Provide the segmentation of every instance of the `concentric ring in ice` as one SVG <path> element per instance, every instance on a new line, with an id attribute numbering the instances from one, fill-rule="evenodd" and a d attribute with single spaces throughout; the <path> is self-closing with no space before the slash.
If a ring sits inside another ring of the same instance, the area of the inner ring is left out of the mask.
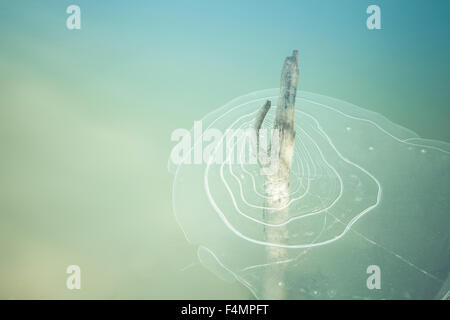
<path id="1" fill-rule="evenodd" d="M 214 134 L 207 137 L 191 132 L 192 147 L 182 156 L 189 160 L 201 144 L 204 162 L 195 164 L 190 161 L 176 165 L 169 162 L 170 170 L 174 172 L 173 203 L 176 217 L 188 240 L 199 247 L 199 258 L 202 263 L 225 279 L 237 279 L 249 288 L 256 297 L 260 296 L 264 269 L 267 265 L 264 248 L 268 246 L 288 248 L 289 259 L 275 263 L 287 265 L 288 277 L 283 285 L 291 298 L 352 298 L 360 297 L 377 298 L 428 297 L 441 286 L 448 273 L 448 258 L 449 194 L 449 144 L 420 138 L 411 131 L 394 124 L 382 116 L 336 99 L 301 91 L 297 95 L 295 115 L 295 148 L 291 169 L 289 215 L 287 220 L 268 223 L 262 213 L 273 209 L 266 206 L 265 178 L 259 165 L 246 159 L 253 153 L 246 135 L 238 134 L 228 141 L 225 135 Z M 203 132 L 210 130 L 215 133 L 242 132 L 252 128 L 257 113 L 266 100 L 272 100 L 272 106 L 261 127 L 269 131 L 273 123 L 279 89 L 270 89 L 242 96 L 205 116 L 201 123 Z M 420 280 L 405 285 L 402 280 L 391 279 L 392 289 L 383 293 L 370 291 L 365 287 L 366 267 L 377 262 L 382 270 L 403 270 L 405 277 L 413 275 Z M 266 242 L 265 235 L 267 228 L 287 228 L 289 234 L 282 243 Z M 427 293 L 412 292 L 419 286 L 429 288 Z"/>

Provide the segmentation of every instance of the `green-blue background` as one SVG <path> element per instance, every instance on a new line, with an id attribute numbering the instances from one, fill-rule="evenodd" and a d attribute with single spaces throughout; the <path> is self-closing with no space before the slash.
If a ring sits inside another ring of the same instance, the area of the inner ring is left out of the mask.
<path id="1" fill-rule="evenodd" d="M 167 160 L 173 144 L 169 136 L 175 128 L 190 128 L 195 120 L 235 97 L 253 91 L 278 86 L 282 61 L 294 48 L 300 51 L 300 89 L 339 98 L 377 112 L 427 138 L 449 141 L 450 47 L 449 1 L 382 0 L 238 1 L 2 1 L 0 9 L 0 298 L 246 298 L 251 296 L 244 287 L 223 282 L 198 265 L 181 270 L 196 260 L 195 249 L 187 244 L 173 217 L 171 205 L 171 176 L 167 171 Z M 82 272 L 82 290 L 68 291 L 65 286 L 65 268 L 70 264 L 80 265 Z M 366 8 L 370 3 L 381 6 L 382 30 L 369 31 L 366 27 Z M 81 7 L 82 30 L 66 29 L 66 7 L 74 3 Z"/>

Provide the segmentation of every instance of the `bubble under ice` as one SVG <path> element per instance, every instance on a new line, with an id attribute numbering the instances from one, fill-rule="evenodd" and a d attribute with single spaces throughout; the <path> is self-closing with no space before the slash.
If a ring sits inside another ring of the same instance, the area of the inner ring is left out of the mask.
<path id="1" fill-rule="evenodd" d="M 393 123 L 380 115 L 339 100 L 299 90 L 296 101 L 295 120 L 296 140 L 290 179 L 289 220 L 269 225 L 262 216 L 265 203 L 264 179 L 257 164 L 229 163 L 180 164 L 174 166 L 169 160 L 169 169 L 175 173 L 173 188 L 173 204 L 176 217 L 187 239 L 198 247 L 198 260 L 210 270 L 226 281 L 239 281 L 247 287 L 256 298 L 262 298 L 264 272 L 267 267 L 265 246 L 281 246 L 288 249 L 289 259 L 276 262 L 286 269 L 286 277 L 281 283 L 290 299 L 381 299 L 405 299 L 434 298 L 445 284 L 449 269 L 449 246 L 448 229 L 450 225 L 449 194 L 450 144 L 442 142 L 422 139 L 411 131 Z M 221 130 L 251 128 L 257 113 L 266 100 L 272 100 L 272 106 L 263 123 L 263 128 L 272 128 L 279 89 L 270 89 L 241 96 L 202 118 L 203 131 L 212 128 Z M 266 243 L 264 230 L 282 226 L 287 226 L 288 236 L 282 244 Z M 381 270 L 381 290 L 369 290 L 365 284 L 369 275 L 365 271 L 369 265 L 378 265 Z M 225 142 L 220 140 L 213 150 L 227 152 Z M 238 138 L 232 146 L 240 146 Z M 194 140 L 192 147 L 201 142 Z"/>

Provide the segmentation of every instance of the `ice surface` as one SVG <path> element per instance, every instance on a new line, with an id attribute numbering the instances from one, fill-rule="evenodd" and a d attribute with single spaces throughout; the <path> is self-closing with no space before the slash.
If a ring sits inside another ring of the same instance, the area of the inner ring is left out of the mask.
<path id="1" fill-rule="evenodd" d="M 393 123 L 380 115 L 339 100 L 311 93 L 299 91 L 297 95 L 295 122 L 296 137 L 290 184 L 289 219 L 275 224 L 265 222 L 262 211 L 265 207 L 264 177 L 258 164 L 244 161 L 194 164 L 168 164 L 175 175 L 173 189 L 173 204 L 176 217 L 188 240 L 199 247 L 199 259 L 202 264 L 226 281 L 236 280 L 248 287 L 256 298 L 261 298 L 267 264 L 265 246 L 287 247 L 289 259 L 272 263 L 271 268 L 282 264 L 287 276 L 278 284 L 284 287 L 289 299 L 416 299 L 444 297 L 448 293 L 443 287 L 448 276 L 450 257 L 449 253 L 450 145 L 443 142 L 422 139 L 411 131 Z M 266 100 L 272 100 L 272 107 L 263 123 L 263 128 L 271 129 L 279 89 L 270 89 L 242 96 L 209 114 L 202 121 L 203 131 L 213 128 L 223 132 L 227 130 L 252 128 L 256 114 Z M 236 152 L 238 158 L 250 151 L 249 146 L 239 143 L 239 137 L 233 144 L 227 144 L 224 139 L 216 141 L 209 151 L 213 157 L 219 150 L 227 157 L 231 148 L 241 148 L 242 153 Z M 366 285 L 367 269 L 371 265 L 378 265 L 381 271 L 381 289 L 369 290 Z M 288 227 L 288 235 L 283 243 L 270 243 L 265 240 L 265 230 L 282 226 Z M 209 145 L 200 137 L 194 138 L 191 153 L 197 144 Z"/>

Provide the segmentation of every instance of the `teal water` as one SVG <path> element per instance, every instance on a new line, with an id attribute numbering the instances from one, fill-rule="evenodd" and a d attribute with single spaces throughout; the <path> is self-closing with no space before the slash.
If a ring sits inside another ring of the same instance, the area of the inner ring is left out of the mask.
<path id="1" fill-rule="evenodd" d="M 0 298 L 252 298 L 246 286 L 221 280 L 198 263 L 197 248 L 188 243 L 173 214 L 172 197 L 173 175 L 167 172 L 167 160 L 173 145 L 169 135 L 177 128 L 192 128 L 193 122 L 234 98 L 253 91 L 279 86 L 279 75 L 283 59 L 295 48 L 300 51 L 300 89 L 344 100 L 377 113 L 425 138 L 450 142 L 449 119 L 450 84 L 448 1 L 377 1 L 382 11 L 382 30 L 370 31 L 365 27 L 367 1 L 284 1 L 268 4 L 255 1 L 242 2 L 137 1 L 77 1 L 81 8 L 82 30 L 70 31 L 65 28 L 66 8 L 72 1 L 5 1 L 0 4 L 0 136 L 2 148 L 0 163 L 2 174 L 0 185 Z M 66 288 L 66 266 L 78 264 L 82 271 L 82 289 L 71 291 Z M 421 251 L 421 242 L 411 246 Z"/>

